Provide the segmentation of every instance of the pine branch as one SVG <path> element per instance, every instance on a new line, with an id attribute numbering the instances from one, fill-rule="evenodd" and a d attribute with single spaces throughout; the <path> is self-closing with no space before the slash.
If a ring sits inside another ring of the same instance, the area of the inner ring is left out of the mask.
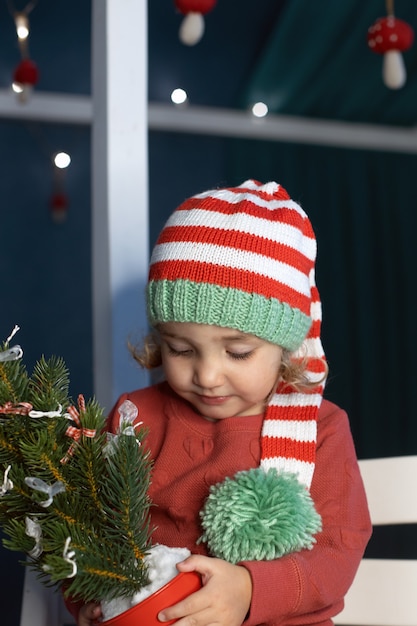
<path id="1" fill-rule="evenodd" d="M 41 411 L 47 411 L 57 409 L 59 405 L 64 406 L 68 402 L 69 374 L 65 364 L 62 358 L 53 356 L 47 361 L 43 356 L 35 365 L 32 376 L 29 382 L 30 399 L 35 408 Z"/>
<path id="2" fill-rule="evenodd" d="M 16 361 L 0 362 L 0 406 L 4 406 L 5 403 L 9 401 L 13 404 L 27 400 L 28 394 L 28 376 L 26 368 L 21 360 L 14 360 Z M 0 351 L 5 351 L 9 346 L 4 343 Z M 0 422 L 2 418 L 0 414 Z"/>

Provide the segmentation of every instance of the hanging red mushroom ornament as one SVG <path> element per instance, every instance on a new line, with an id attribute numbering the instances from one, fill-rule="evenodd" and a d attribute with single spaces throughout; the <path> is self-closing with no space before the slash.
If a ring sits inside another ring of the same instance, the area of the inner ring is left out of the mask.
<path id="1" fill-rule="evenodd" d="M 367 40 L 369 48 L 376 53 L 384 55 L 382 72 L 384 84 L 389 88 L 394 89 L 398 89 L 405 85 L 406 79 L 406 71 L 402 55 L 401 53 L 411 47 L 414 39 L 414 32 L 411 26 L 407 22 L 398 19 L 393 15 L 388 15 L 387 17 L 379 18 L 376 21 L 368 30 Z"/>
<path id="2" fill-rule="evenodd" d="M 37 83 L 39 79 L 39 73 L 37 65 L 29 58 L 24 58 L 19 64 L 14 71 L 13 80 L 15 88 L 21 101 L 25 102 L 30 94 L 33 88 Z"/>
<path id="3" fill-rule="evenodd" d="M 216 4 L 217 0 L 175 0 L 175 6 L 185 17 L 181 24 L 179 32 L 179 37 L 182 43 L 190 46 L 194 45 L 200 41 L 204 33 L 205 24 L 203 15 L 204 15 L 213 9 Z"/>

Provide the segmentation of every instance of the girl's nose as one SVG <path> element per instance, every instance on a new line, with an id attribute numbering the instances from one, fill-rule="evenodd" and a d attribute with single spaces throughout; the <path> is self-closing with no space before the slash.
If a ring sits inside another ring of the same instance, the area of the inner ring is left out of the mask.
<path id="1" fill-rule="evenodd" d="M 216 359 L 211 357 L 198 360 L 194 367 L 193 382 L 200 387 L 206 389 L 211 389 L 219 386 L 223 384 L 224 377 L 222 371 L 221 364 Z"/>

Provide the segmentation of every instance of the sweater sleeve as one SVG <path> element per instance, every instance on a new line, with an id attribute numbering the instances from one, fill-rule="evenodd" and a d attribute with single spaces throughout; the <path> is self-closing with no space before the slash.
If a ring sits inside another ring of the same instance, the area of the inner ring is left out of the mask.
<path id="1" fill-rule="evenodd" d="M 311 550 L 305 550 L 271 561 L 249 562 L 242 563 L 250 572 L 253 584 L 252 604 L 244 626 L 290 624 L 316 624 L 325 623 L 343 609 L 343 598 L 352 582 L 371 533 L 371 526 L 363 483 L 360 474 L 346 413 L 331 403 L 326 403 L 330 408 L 319 423 L 315 474 L 310 492 L 322 517 L 323 529 L 316 537 L 317 542 Z"/>

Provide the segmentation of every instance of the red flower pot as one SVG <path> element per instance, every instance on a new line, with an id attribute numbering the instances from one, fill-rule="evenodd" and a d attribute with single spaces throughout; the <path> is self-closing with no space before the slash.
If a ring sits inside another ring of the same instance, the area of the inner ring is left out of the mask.
<path id="1" fill-rule="evenodd" d="M 186 573 L 180 573 L 146 599 L 119 615 L 104 622 L 105 626 L 167 626 L 177 620 L 162 623 L 158 620 L 157 616 L 160 611 L 175 604 L 197 590 L 201 588 L 201 576 L 195 572 L 188 572 Z"/>

